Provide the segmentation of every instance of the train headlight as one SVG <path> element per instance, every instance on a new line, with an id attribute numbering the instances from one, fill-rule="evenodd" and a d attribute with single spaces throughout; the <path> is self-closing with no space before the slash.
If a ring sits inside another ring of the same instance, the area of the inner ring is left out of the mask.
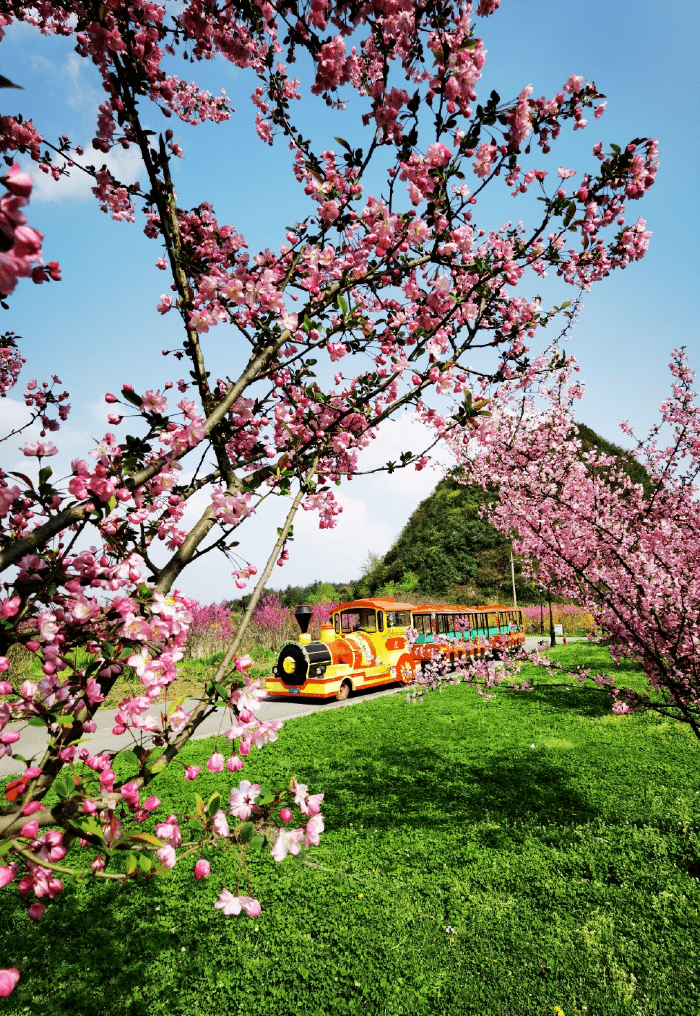
<path id="1" fill-rule="evenodd" d="M 325 673 L 325 666 L 319 666 L 317 667 L 316 668 L 316 673 L 317 675 L 321 675 Z"/>
<path id="2" fill-rule="evenodd" d="M 272 672 L 275 676 L 276 675 L 278 674 L 278 669 L 276 665 L 274 667 L 273 665 Z"/>
<path id="3" fill-rule="evenodd" d="M 285 673 L 289 674 L 293 674 L 296 668 L 294 658 L 288 655 L 284 660 L 282 665 Z"/>

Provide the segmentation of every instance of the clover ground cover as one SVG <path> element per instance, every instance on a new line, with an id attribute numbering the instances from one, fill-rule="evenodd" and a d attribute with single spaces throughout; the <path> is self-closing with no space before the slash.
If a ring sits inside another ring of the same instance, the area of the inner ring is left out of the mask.
<path id="1" fill-rule="evenodd" d="M 9 886 L 1 919 L 3 965 L 20 967 L 24 977 L 3 1008 L 10 1014 L 169 1016 L 362 1014 L 366 1016 L 546 1016 L 558 1005 L 566 1016 L 656 1016 L 700 1011 L 699 746 L 686 729 L 654 716 L 612 716 L 605 693 L 545 677 L 539 671 L 532 693 L 501 693 L 487 703 L 465 686 L 452 687 L 411 707 L 400 694 L 288 722 L 278 741 L 249 756 L 243 776 L 270 786 L 284 785 L 293 773 L 313 791 L 323 790 L 326 828 L 318 848 L 278 865 L 265 853 L 251 855 L 251 879 L 264 911 L 256 920 L 224 918 L 212 905 L 223 886 L 235 891 L 237 859 L 232 853 L 214 855 L 210 879 L 195 884 L 191 862 L 176 868 L 171 877 L 127 890 L 92 883 L 66 892 L 34 927 Z M 159 776 L 153 786 L 167 809 L 187 808 L 191 790 L 177 769 Z M 595 670 L 612 667 L 603 649 L 578 646 L 555 649 L 557 658 L 579 662 L 586 651 Z M 197 742 L 187 747 L 185 762 L 204 764 L 212 742 Z M 220 785 L 221 777 L 204 772 L 195 785 L 204 797 Z M 627 668 L 623 681 L 637 684 L 639 675 Z"/>

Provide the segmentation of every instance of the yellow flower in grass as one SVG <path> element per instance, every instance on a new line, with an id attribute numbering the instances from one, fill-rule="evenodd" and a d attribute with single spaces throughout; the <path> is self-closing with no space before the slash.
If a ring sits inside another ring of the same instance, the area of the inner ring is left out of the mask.
<path id="1" fill-rule="evenodd" d="M 554 1016 L 565 1016 L 565 1014 L 563 1010 L 557 1005 L 555 1005 L 554 1010 Z"/>

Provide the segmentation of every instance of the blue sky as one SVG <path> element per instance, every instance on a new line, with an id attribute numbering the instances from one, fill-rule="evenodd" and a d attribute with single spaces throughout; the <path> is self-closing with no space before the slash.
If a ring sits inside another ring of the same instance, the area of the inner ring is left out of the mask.
<path id="1" fill-rule="evenodd" d="M 535 95 L 553 95 L 572 72 L 593 80 L 609 101 L 603 118 L 555 145 L 544 169 L 564 165 L 583 170 L 596 164 L 589 153 L 595 141 L 624 144 L 636 136 L 658 138 L 661 167 L 653 190 L 627 211 L 643 215 L 654 235 L 646 258 L 593 287 L 569 348 L 578 358 L 587 389 L 578 417 L 611 440 L 626 443 L 617 426 L 624 418 L 645 431 L 669 388 L 668 361 L 672 347 L 686 344 L 693 366 L 700 366 L 698 299 L 700 213 L 697 199 L 700 150 L 697 127 L 700 6 L 693 0 L 672 0 L 662 6 L 643 0 L 593 0 L 583 7 L 568 0 L 503 0 L 500 10 L 480 27 L 488 52 L 480 94 L 496 88 L 505 100 L 531 82 Z M 116 223 L 103 214 L 79 177 L 57 184 L 39 175 L 28 221 L 45 234 L 45 255 L 62 263 L 63 282 L 41 287 L 21 283 L 3 315 L 2 328 L 19 332 L 28 362 L 20 382 L 58 373 L 70 392 L 73 409 L 68 426 L 57 435 L 64 461 L 89 450 L 91 439 L 107 429 L 103 394 L 129 379 L 141 391 L 182 375 L 173 360 L 161 357 L 160 349 L 181 342 L 177 319 L 154 312 L 159 295 L 167 288 L 167 277 L 153 266 L 161 251 L 143 235 L 141 224 Z M 215 93 L 225 87 L 237 112 L 227 124 L 194 128 L 172 123 L 186 156 L 176 167 L 176 185 L 183 205 L 212 200 L 219 220 L 230 222 L 247 238 L 251 252 L 281 243 L 284 226 L 308 214 L 309 207 L 290 171 L 289 151 L 280 143 L 271 150 L 256 137 L 250 99 L 257 79 L 218 60 L 205 66 L 188 65 L 187 74 Z M 345 510 L 335 531 L 319 532 L 313 515 L 300 517 L 289 564 L 274 576 L 276 585 L 357 577 L 368 552 L 385 553 L 418 503 L 433 488 L 439 474 L 429 471 L 355 480 L 340 493 Z M 0 71 L 26 88 L 24 92 L 2 91 L 2 113 L 23 113 L 49 139 L 65 132 L 76 144 L 89 142 L 102 92 L 92 67 L 75 55 L 71 40 L 43 37 L 27 27 L 17 25 L 0 45 Z M 356 103 L 344 113 L 329 112 L 306 94 L 298 109 L 298 122 L 321 149 L 334 146 L 333 135 L 361 139 Z M 181 589 L 206 601 L 235 595 L 227 564 L 206 561 L 182 578 Z M 367 467 L 421 440 L 415 424 L 407 414 L 387 428 L 366 454 Z M 481 225 L 490 228 L 527 214 L 502 186 L 495 199 L 480 206 Z M 279 522 L 265 511 L 250 527 L 245 556 L 260 566 Z M 229 333 L 219 327 L 207 339 L 214 370 L 232 374 L 240 357 Z M 6 399 L 0 406 L 4 422 L 22 419 L 22 401 Z M 140 177 L 133 155 L 120 154 L 118 167 L 129 182 Z M 26 468 L 26 461 L 9 441 L 9 468 Z M 539 286 L 545 300 L 555 287 Z"/>

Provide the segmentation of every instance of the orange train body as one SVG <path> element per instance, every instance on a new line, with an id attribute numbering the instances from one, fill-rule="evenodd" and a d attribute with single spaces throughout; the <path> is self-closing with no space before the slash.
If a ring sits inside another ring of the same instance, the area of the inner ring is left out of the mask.
<path id="1" fill-rule="evenodd" d="M 471 607 L 459 605 L 416 605 L 395 601 L 391 598 L 370 598 L 342 604 L 334 609 L 330 622 L 322 626 L 319 640 L 313 640 L 307 632 L 312 608 L 304 604 L 294 612 L 302 632 L 298 640 L 286 643 L 281 650 L 271 678 L 266 679 L 268 694 L 344 700 L 354 690 L 402 682 L 407 685 L 413 680 L 415 672 L 437 653 L 444 653 L 452 664 L 486 652 L 487 648 L 495 652 L 520 645 L 524 640 L 521 611 L 501 605 Z M 419 634 L 412 646 L 406 639 L 406 628 L 416 628 Z"/>

